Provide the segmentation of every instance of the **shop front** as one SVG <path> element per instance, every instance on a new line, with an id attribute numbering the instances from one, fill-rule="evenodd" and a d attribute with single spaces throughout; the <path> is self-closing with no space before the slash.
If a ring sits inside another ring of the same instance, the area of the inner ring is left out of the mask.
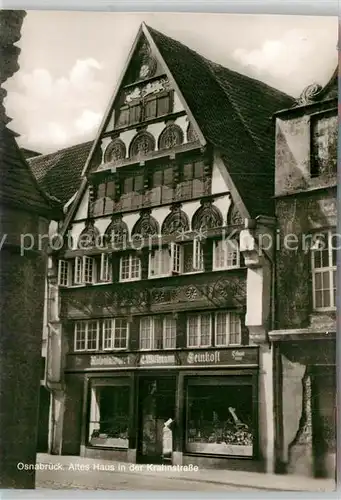
<path id="1" fill-rule="evenodd" d="M 153 353 L 99 354 L 68 354 L 66 374 L 68 379 L 76 378 L 83 387 L 82 409 L 79 420 L 81 429 L 78 455 L 96 458 L 104 458 L 141 463 L 170 464 L 179 465 L 192 463 L 207 466 L 229 467 L 232 461 L 235 467 L 238 462 L 244 468 L 253 469 L 252 464 L 258 460 L 258 347 L 243 346 L 242 348 L 182 350 Z M 72 418 L 70 410 L 65 412 L 64 427 L 68 425 L 68 419 Z"/>

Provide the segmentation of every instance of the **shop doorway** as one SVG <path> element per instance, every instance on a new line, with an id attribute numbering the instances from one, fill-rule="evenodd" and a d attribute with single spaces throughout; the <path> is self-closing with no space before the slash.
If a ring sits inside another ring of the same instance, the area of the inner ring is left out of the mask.
<path id="1" fill-rule="evenodd" d="M 152 376 L 141 377 L 139 381 L 139 387 L 138 406 L 139 410 L 138 435 L 138 462 L 143 463 L 154 463 L 152 464 L 166 463 L 171 460 L 172 442 L 172 432 L 165 428 L 165 423 L 170 419 L 174 419 L 175 411 L 176 376 L 159 376 L 158 377 Z"/>

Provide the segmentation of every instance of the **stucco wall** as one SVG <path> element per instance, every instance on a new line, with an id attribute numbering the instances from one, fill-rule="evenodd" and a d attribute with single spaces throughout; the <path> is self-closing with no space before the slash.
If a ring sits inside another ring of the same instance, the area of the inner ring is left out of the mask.
<path id="1" fill-rule="evenodd" d="M 38 253 L 32 253 L 22 256 L 12 247 L 4 247 L 1 251 L 1 273 L 0 316 L 1 320 L 0 353 L 0 390 L 1 394 L 0 407 L 0 441 L 1 445 L 0 480 L 1 487 L 28 488 L 34 488 L 34 471 L 20 471 L 17 467 L 18 462 L 35 464 L 37 437 L 37 429 L 39 388 L 41 375 L 41 354 L 45 277 L 46 264 L 44 256 Z"/>
<path id="2" fill-rule="evenodd" d="M 336 183 L 336 175 L 324 175 L 317 177 L 311 177 L 310 173 L 311 161 L 311 116 L 328 109 L 335 107 L 335 114 L 337 113 L 336 104 L 326 103 L 321 104 L 318 108 L 314 107 L 306 108 L 302 112 L 298 112 L 294 115 L 281 117 L 276 120 L 276 159 L 275 182 L 275 196 L 294 193 L 298 191 L 304 191 L 312 188 L 329 186 Z"/>
<path id="3" fill-rule="evenodd" d="M 336 226 L 337 222 L 337 212 L 336 189 L 312 192 L 307 195 L 303 194 L 298 196 L 277 199 L 276 208 L 276 213 L 278 220 L 278 233 L 280 243 L 276 245 L 277 274 L 276 279 L 277 315 L 277 329 L 284 329 L 303 328 L 309 326 L 310 318 L 312 311 L 312 299 L 310 250 L 304 251 L 302 241 L 303 234 L 307 237 L 306 242 L 308 242 L 308 236 L 321 229 Z M 284 245 L 284 237 L 290 234 L 296 235 L 298 239 L 298 249 L 291 249 Z"/>

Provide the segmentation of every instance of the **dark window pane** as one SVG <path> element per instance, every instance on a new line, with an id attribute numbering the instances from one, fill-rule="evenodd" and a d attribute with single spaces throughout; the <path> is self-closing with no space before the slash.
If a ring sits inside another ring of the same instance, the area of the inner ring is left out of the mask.
<path id="1" fill-rule="evenodd" d="M 190 164 L 185 164 L 183 168 L 183 176 L 184 180 L 191 180 L 193 177 L 193 166 L 190 162 Z"/>
<path id="2" fill-rule="evenodd" d="M 134 191 L 139 192 L 143 191 L 143 186 L 144 182 L 143 175 L 137 175 L 139 176 L 135 176 L 134 181 Z"/>
<path id="3" fill-rule="evenodd" d="M 124 181 L 123 191 L 125 194 L 133 191 L 133 177 L 127 177 Z"/>
<path id="4" fill-rule="evenodd" d="M 196 453 L 248 456 L 253 456 L 253 437 L 254 433 L 253 416 L 252 387 L 248 385 L 223 386 L 223 393 L 221 385 L 213 385 L 207 386 L 201 385 L 188 387 L 188 408 L 186 446 L 188 451 Z"/>
<path id="5" fill-rule="evenodd" d="M 157 116 L 157 103 L 156 99 L 152 99 L 152 100 L 147 101 L 145 105 L 145 119 L 149 119 L 154 118 Z"/>
<path id="6" fill-rule="evenodd" d="M 315 251 L 314 254 L 314 265 L 315 269 L 321 268 L 322 266 L 321 252 L 319 251 Z"/>
<path id="7" fill-rule="evenodd" d="M 163 179 L 162 178 L 162 170 L 158 170 L 153 172 L 152 185 L 153 189 L 155 187 L 161 186 L 162 184 Z"/>
<path id="8" fill-rule="evenodd" d="M 108 181 L 107 184 L 106 196 L 112 198 L 116 197 L 115 196 L 115 182 L 113 181 Z"/>
<path id="9" fill-rule="evenodd" d="M 140 105 L 136 105 L 131 107 L 130 108 L 129 120 L 130 124 L 131 124 L 139 122 L 141 117 L 141 109 Z"/>
<path id="10" fill-rule="evenodd" d="M 322 265 L 322 267 L 328 267 L 329 265 L 329 253 L 328 249 L 321 251 Z"/>
<path id="11" fill-rule="evenodd" d="M 118 114 L 117 125 L 119 127 L 125 126 L 129 124 L 129 110 L 128 108 L 124 108 L 124 109 L 119 110 Z"/>
<path id="12" fill-rule="evenodd" d="M 172 167 L 171 167 L 164 169 L 164 185 L 172 185 L 173 183 L 173 177 L 174 171 Z"/>
<path id="13" fill-rule="evenodd" d="M 167 96 L 162 97 L 157 100 L 157 115 L 160 116 L 161 116 L 170 112 L 169 106 L 170 102 L 170 98 L 168 94 Z"/>
<path id="14" fill-rule="evenodd" d="M 202 178 L 204 175 L 204 166 L 203 162 L 196 162 L 194 165 L 194 178 Z"/>
<path id="15" fill-rule="evenodd" d="M 106 184 L 104 183 L 102 183 L 98 185 L 97 192 L 97 198 L 101 198 L 105 197 L 106 188 Z"/>
<path id="16" fill-rule="evenodd" d="M 128 427 L 129 405 L 129 388 L 124 386 L 122 387 L 115 387 L 105 386 L 103 387 L 97 387 L 92 389 L 92 393 L 90 413 L 89 434 L 89 438 L 91 445 L 95 446 L 112 447 L 118 446 L 128 448 Z"/>

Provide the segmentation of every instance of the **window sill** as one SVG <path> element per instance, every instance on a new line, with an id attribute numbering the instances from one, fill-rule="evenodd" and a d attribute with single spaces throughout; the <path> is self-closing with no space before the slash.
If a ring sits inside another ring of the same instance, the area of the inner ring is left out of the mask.
<path id="1" fill-rule="evenodd" d="M 336 307 L 328 307 L 326 308 L 315 308 L 313 309 L 313 313 L 317 314 L 321 313 L 332 312 L 336 312 Z"/>
<path id="2" fill-rule="evenodd" d="M 257 458 L 254 456 L 232 455 L 207 453 L 195 452 L 184 451 L 184 455 L 187 456 L 212 458 L 227 459 L 232 459 L 241 460 L 239 459 L 246 460 L 254 460 Z"/>
<path id="3" fill-rule="evenodd" d="M 107 353 L 124 352 L 128 350 L 128 347 L 125 347 L 121 348 L 103 348 L 103 352 L 106 353 Z"/>
<path id="4" fill-rule="evenodd" d="M 141 277 L 137 278 L 127 279 L 119 279 L 118 283 L 129 283 L 134 282 L 141 281 Z"/>
<path id="5" fill-rule="evenodd" d="M 87 448 L 92 449 L 109 450 L 126 451 L 128 451 L 129 448 L 127 447 L 113 447 L 97 445 L 91 445 L 89 442 L 86 446 Z"/>
<path id="6" fill-rule="evenodd" d="M 241 267 L 239 264 L 238 266 L 226 267 L 220 268 L 212 267 L 212 271 L 214 272 L 219 271 L 227 271 L 231 270 L 240 269 Z"/>

